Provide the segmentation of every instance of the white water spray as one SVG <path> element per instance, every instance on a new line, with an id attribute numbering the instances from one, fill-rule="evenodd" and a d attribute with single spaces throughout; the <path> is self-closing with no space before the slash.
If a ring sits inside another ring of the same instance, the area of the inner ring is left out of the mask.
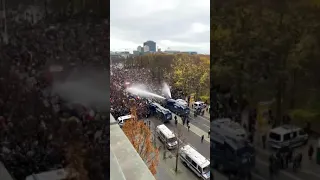
<path id="1" fill-rule="evenodd" d="M 149 97 L 154 97 L 162 99 L 166 99 L 164 97 L 154 93 L 149 92 L 145 90 L 135 86 L 131 86 L 133 87 L 127 88 L 127 90 L 128 92 L 139 96 L 148 98 Z"/>
<path id="2" fill-rule="evenodd" d="M 168 84 L 164 82 L 163 85 L 163 89 L 162 90 L 164 94 L 169 96 L 169 98 L 173 98 L 171 97 L 171 93 L 170 88 Z"/>

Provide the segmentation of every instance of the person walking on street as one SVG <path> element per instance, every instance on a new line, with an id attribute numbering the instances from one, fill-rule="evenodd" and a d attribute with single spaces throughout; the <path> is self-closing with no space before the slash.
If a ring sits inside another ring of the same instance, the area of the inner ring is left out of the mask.
<path id="1" fill-rule="evenodd" d="M 309 147 L 308 153 L 309 159 L 310 160 L 312 160 L 313 155 L 314 151 L 314 150 L 312 143 Z"/>
<path id="2" fill-rule="evenodd" d="M 190 122 L 188 118 L 187 120 L 187 125 L 188 127 Z"/>
<path id="3" fill-rule="evenodd" d="M 210 129 L 208 132 L 208 138 L 210 138 Z"/>
<path id="4" fill-rule="evenodd" d="M 190 125 L 186 126 L 188 127 L 188 133 L 190 129 Z"/>
<path id="5" fill-rule="evenodd" d="M 177 122 L 177 117 L 176 116 L 174 117 L 175 121 L 175 125 L 177 126 L 178 120 Z"/>
<path id="6" fill-rule="evenodd" d="M 204 137 L 204 135 L 202 135 L 201 138 L 201 143 L 203 143 Z"/>

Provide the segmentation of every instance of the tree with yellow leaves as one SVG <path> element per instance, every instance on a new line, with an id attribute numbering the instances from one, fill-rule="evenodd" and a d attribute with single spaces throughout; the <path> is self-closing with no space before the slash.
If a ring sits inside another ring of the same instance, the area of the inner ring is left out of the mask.
<path id="1" fill-rule="evenodd" d="M 140 156 L 146 164 L 153 175 L 155 175 L 157 171 L 157 167 L 159 163 L 159 150 L 153 145 L 152 140 L 152 135 L 151 131 L 147 125 L 145 125 L 143 121 L 139 121 L 135 119 L 130 119 L 132 120 L 127 120 L 122 129 Z"/>
<path id="2" fill-rule="evenodd" d="M 195 93 L 197 98 L 204 97 L 203 100 L 209 100 L 210 90 L 210 57 L 203 55 L 193 56 L 181 54 L 182 55 L 176 55 L 174 59 L 172 66 L 173 71 L 168 75 L 170 78 L 174 86 L 179 88 L 183 90 L 183 92 L 189 95 Z"/>

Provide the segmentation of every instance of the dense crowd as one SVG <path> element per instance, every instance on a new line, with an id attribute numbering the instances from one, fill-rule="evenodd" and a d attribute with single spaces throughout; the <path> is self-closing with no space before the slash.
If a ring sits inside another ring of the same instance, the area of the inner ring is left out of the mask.
<path id="1" fill-rule="evenodd" d="M 158 94 L 161 94 L 161 84 L 156 82 L 151 75 L 150 70 L 144 69 L 127 68 L 122 66 L 112 65 L 111 68 L 110 103 L 111 101 L 111 112 L 115 118 L 126 115 L 130 114 L 130 105 L 129 100 L 133 98 L 135 99 L 136 109 L 137 115 L 139 119 L 147 116 L 148 114 L 147 102 L 148 100 L 142 97 L 137 96 L 133 94 L 128 93 L 125 89 L 133 85 L 136 86 L 142 85 L 147 91 Z"/>
<path id="2" fill-rule="evenodd" d="M 31 174 L 67 166 L 70 162 L 65 157 L 70 144 L 78 141 L 86 154 L 80 157 L 84 159 L 85 168 L 88 172 L 89 179 L 104 179 L 110 175 L 105 173 L 109 172 L 108 140 L 107 139 L 109 131 L 105 125 L 110 115 L 102 113 L 104 111 L 81 105 L 76 106 L 68 104 L 58 95 L 50 93 L 50 87 L 57 77 L 67 76 L 68 72 L 77 67 L 90 67 L 95 68 L 106 67 L 107 61 L 106 51 L 108 42 L 108 36 L 105 32 L 109 25 L 103 20 L 96 17 L 85 17 L 80 16 L 67 19 L 50 20 L 46 19 L 34 25 L 19 23 L 8 23 L 9 43 L 0 45 L 0 121 L 0 159 L 14 178 L 20 180 Z"/>

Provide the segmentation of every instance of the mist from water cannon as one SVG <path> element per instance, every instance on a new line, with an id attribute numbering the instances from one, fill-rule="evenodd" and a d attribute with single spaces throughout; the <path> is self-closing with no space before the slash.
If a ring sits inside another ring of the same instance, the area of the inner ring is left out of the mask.
<path id="1" fill-rule="evenodd" d="M 164 82 L 163 85 L 163 90 L 162 88 L 163 93 L 169 97 L 171 99 L 172 98 L 170 88 L 168 84 Z"/>
<path id="2" fill-rule="evenodd" d="M 135 86 L 132 86 L 126 89 L 126 91 L 132 94 L 133 94 L 143 97 L 148 98 L 153 97 L 163 99 L 167 99 L 164 97 L 159 95 L 148 91 L 142 88 L 141 89 L 141 85 L 137 86 L 133 85 Z"/>

